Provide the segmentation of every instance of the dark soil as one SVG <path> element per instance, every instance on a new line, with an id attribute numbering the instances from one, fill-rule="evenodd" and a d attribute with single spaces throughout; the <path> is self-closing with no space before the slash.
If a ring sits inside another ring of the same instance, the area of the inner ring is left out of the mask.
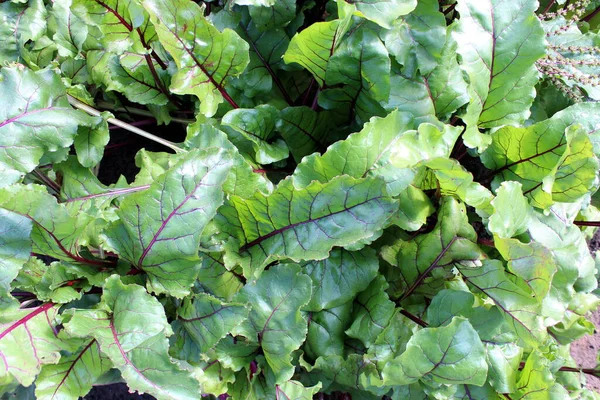
<path id="1" fill-rule="evenodd" d="M 127 385 L 123 383 L 115 384 L 101 386 L 96 386 L 85 396 L 84 400 L 150 400 L 154 400 L 154 397 L 146 394 L 140 395 L 137 393 L 129 393 Z"/>

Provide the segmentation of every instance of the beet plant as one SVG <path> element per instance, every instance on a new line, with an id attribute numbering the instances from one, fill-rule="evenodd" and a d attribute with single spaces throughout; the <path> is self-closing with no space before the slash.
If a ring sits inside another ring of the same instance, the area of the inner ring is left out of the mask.
<path id="1" fill-rule="evenodd" d="M 3 398 L 78 399 L 95 386 L 125 381 L 130 390 L 164 399 L 230 398 L 235 399 L 600 399 L 585 387 L 586 375 L 600 375 L 598 368 L 578 366 L 570 355 L 570 343 L 595 330 L 587 317 L 599 305 L 596 261 L 585 243 L 599 223 L 600 90 L 600 2 L 560 0 L 336 0 L 0 0 L 0 394 Z M 134 158 L 122 153 L 122 162 L 137 166 L 136 173 L 121 172 L 105 154 L 127 148 L 113 141 L 127 135 L 140 135 L 147 145 Z M 101 179 L 102 171 L 115 168 L 124 175 L 114 180 Z"/>

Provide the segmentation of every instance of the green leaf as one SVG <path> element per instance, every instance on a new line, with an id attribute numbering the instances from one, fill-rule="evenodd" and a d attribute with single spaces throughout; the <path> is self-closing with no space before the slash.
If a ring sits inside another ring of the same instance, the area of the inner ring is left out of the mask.
<path id="1" fill-rule="evenodd" d="M 87 339 L 80 348 L 68 355 L 62 357 L 59 363 L 44 366 L 36 381 L 36 398 L 41 400 L 46 399 L 54 399 L 58 398 L 67 400 L 75 400 L 88 394 L 94 384 L 98 381 L 100 377 L 106 373 L 113 367 L 110 361 L 100 350 L 98 343 L 95 339 Z"/>
<path id="2" fill-rule="evenodd" d="M 534 62 L 545 54 L 545 35 L 540 22 L 534 13 L 536 4 L 526 0 L 516 0 L 508 2 L 500 0 L 492 0 L 486 3 L 476 0 L 459 1 L 456 8 L 460 15 L 460 19 L 453 34 L 458 44 L 457 50 L 462 58 L 462 68 L 470 78 L 469 91 L 471 101 L 463 118 L 468 127 L 464 137 L 466 145 L 484 150 L 490 139 L 484 137 L 477 131 L 477 127 L 490 128 L 525 120 L 529 114 L 529 109 L 535 96 L 535 86 L 539 74 Z"/>
<path id="3" fill-rule="evenodd" d="M 159 64 L 148 55 L 127 52 L 121 55 L 117 55 L 101 50 L 87 51 L 87 61 L 95 82 L 104 85 L 107 91 L 116 91 L 124 94 L 128 100 L 141 104 L 165 105 L 169 101 L 167 88 L 169 84 L 170 77 L 167 71 L 161 69 Z"/>
<path id="4" fill-rule="evenodd" d="M 389 286 L 385 279 L 381 274 L 376 279 L 372 281 L 368 288 L 358 295 L 355 301 L 355 306 L 353 314 L 353 323 L 346 332 L 347 335 L 360 340 L 367 348 L 372 346 L 379 335 L 390 322 L 394 314 L 395 304 L 389 298 L 386 290 Z"/>
<path id="5" fill-rule="evenodd" d="M 295 186 L 304 187 L 314 180 L 326 182 L 339 175 L 348 175 L 358 178 L 369 176 L 381 176 L 386 180 L 388 193 L 396 196 L 414 180 L 417 165 L 424 160 L 437 157 L 448 157 L 459 134 L 459 129 L 445 125 L 440 127 L 429 124 L 420 124 L 418 131 L 408 130 L 415 127 L 414 119 L 408 113 L 393 112 L 384 118 L 374 118 L 364 126 L 361 132 L 350 135 L 347 140 L 335 142 L 324 155 L 315 154 L 307 157 L 301 162 L 292 176 Z"/>
<path id="6" fill-rule="evenodd" d="M 436 294 L 433 298 L 427 310 L 427 316 L 426 320 L 430 326 L 435 327 L 443 326 L 452 320 L 454 316 L 459 316 L 467 318 L 471 316 L 475 299 L 473 295 L 469 292 L 450 289 L 443 289 Z"/>
<path id="7" fill-rule="evenodd" d="M 107 266 L 102 262 L 84 258 L 78 254 L 78 241 L 92 218 L 79 210 L 65 207 L 64 204 L 58 204 L 56 198 L 46 192 L 46 188 L 38 185 L 14 185 L 0 189 L 0 208 L 11 211 L 31 220 L 34 224 L 31 234 L 32 248 L 35 253 L 48 255 L 57 259 L 87 263 L 100 266 Z"/>
<path id="8" fill-rule="evenodd" d="M 0 62 L 4 65 L 8 62 L 18 61 L 21 57 L 24 50 L 24 45 L 29 41 L 34 41 L 40 39 L 47 29 L 47 12 L 44 6 L 43 0 L 31 0 L 18 4 L 11 2 L 3 2 L 0 6 L 0 19 L 2 22 L 0 25 L 0 40 L 2 44 L 0 51 Z"/>
<path id="9" fill-rule="evenodd" d="M 267 361 L 275 375 L 276 383 L 282 383 L 290 379 L 294 372 L 294 367 L 291 362 L 291 353 L 299 348 L 305 339 L 307 331 L 307 322 L 300 313 L 300 308 L 309 302 L 311 294 L 311 279 L 302 273 L 299 266 L 291 264 L 285 264 L 273 267 L 261 275 L 256 281 L 245 286 L 235 297 L 235 301 L 250 304 L 251 310 L 248 319 L 234 329 L 234 334 L 244 336 L 249 340 L 260 345 Z"/>
<path id="10" fill-rule="evenodd" d="M 527 230 L 532 210 L 522 192 L 522 186 L 520 183 L 511 181 L 504 181 L 496 191 L 496 197 L 490 202 L 494 209 L 494 213 L 490 216 L 488 224 L 488 230 L 501 238 L 510 238 L 521 234 Z"/>
<path id="11" fill-rule="evenodd" d="M 391 220 L 394 224 L 407 231 L 416 231 L 422 227 L 427 222 L 427 218 L 434 213 L 435 209 L 432 204 L 428 196 L 421 190 L 410 184 L 407 188 L 398 195 L 399 209 L 397 214 L 393 216 Z"/>
<path id="12" fill-rule="evenodd" d="M 226 303 L 203 293 L 190 298 L 186 298 L 181 306 L 178 310 L 178 319 L 194 341 L 196 342 L 201 353 L 206 353 L 234 328 L 245 320 L 248 314 L 248 311 L 243 304 L 235 303 Z"/>
<path id="13" fill-rule="evenodd" d="M 238 34 L 227 28 L 221 33 L 203 16 L 203 8 L 192 2 L 185 0 L 144 0 L 142 4 L 148 13 L 162 44 L 175 60 L 178 70 L 172 79 L 170 90 L 178 94 L 194 94 L 201 100 L 200 112 L 210 117 L 215 114 L 218 106 L 224 99 L 232 103 L 225 87 L 231 77 L 241 74 L 249 63 L 249 46 Z M 205 38 L 206 41 L 197 41 L 197 37 Z"/>
<path id="14" fill-rule="evenodd" d="M 56 0 L 52 2 L 51 15 L 54 20 L 52 25 L 49 24 L 49 31 L 54 31 L 52 38 L 57 47 L 59 55 L 63 57 L 78 57 L 84 48 L 90 32 L 94 28 L 86 23 L 78 14 L 73 12 L 72 7 L 73 0 Z M 77 32 L 76 36 L 72 32 Z"/>
<path id="15" fill-rule="evenodd" d="M 393 272 L 396 283 L 401 291 L 402 299 L 406 299 L 410 294 L 423 292 L 428 293 L 432 291 L 432 287 L 439 290 L 439 287 L 448 273 L 446 268 L 463 264 L 468 266 L 481 265 L 481 260 L 484 256 L 477 244 L 477 235 L 473 228 L 468 222 L 465 206 L 452 197 L 443 197 L 441 203 L 435 228 L 430 233 L 419 235 L 410 241 L 399 239 L 391 246 L 383 246 L 382 255 L 384 259 L 397 268 Z"/>
<path id="16" fill-rule="evenodd" d="M 345 39 L 334 54 L 329 59 L 325 76 L 325 83 L 332 88 L 327 88 L 319 93 L 319 104 L 326 109 L 347 108 L 350 115 L 349 122 L 352 122 L 354 114 L 362 121 L 368 121 L 371 116 L 385 116 L 385 112 L 379 103 L 387 100 L 390 92 L 390 60 L 387 50 L 375 32 L 366 28 L 355 30 L 347 39 Z M 335 87 L 343 84 L 342 88 Z"/>
<path id="17" fill-rule="evenodd" d="M 382 35 L 388 50 L 403 67 L 405 74 L 411 77 L 415 76 L 417 69 L 423 77 L 429 74 L 438 66 L 442 58 L 442 51 L 446 42 L 446 23 L 444 15 L 438 10 L 439 6 L 438 2 L 434 0 L 423 0 L 416 2 L 416 8 L 403 18 L 397 21 Z"/>
<path id="18" fill-rule="evenodd" d="M 398 357 L 385 365 L 382 375 L 385 384 L 398 385 L 406 385 L 416 382 L 424 377 L 430 377 L 436 382 L 448 384 L 471 384 L 480 386 L 485 383 L 488 369 L 483 345 L 477 333 L 466 319 L 456 316 L 449 325 L 437 328 L 426 328 L 415 333 L 408 343 L 406 351 Z"/>
<path id="19" fill-rule="evenodd" d="M 319 85 L 323 87 L 326 75 L 328 61 L 340 44 L 342 38 L 350 27 L 351 21 L 351 14 L 347 14 L 345 18 L 324 22 L 318 22 L 311 25 L 293 37 L 283 57 L 285 64 L 294 63 L 300 64 L 312 74 Z"/>
<path id="20" fill-rule="evenodd" d="M 402 132 L 414 128 L 413 118 L 409 114 L 397 112 L 393 112 L 384 118 L 373 117 L 360 132 L 352 134 L 345 140 L 333 143 L 323 155 L 313 154 L 303 159 L 292 175 L 295 187 L 305 187 L 315 180 L 325 183 L 337 176 L 348 175 L 357 178 L 368 176 L 381 176 L 390 181 L 387 188 L 390 194 L 395 194 L 396 190 L 389 190 L 393 187 L 408 185 L 413 178 L 413 173 L 409 171 L 404 171 L 396 176 L 389 171 L 389 158 L 401 136 Z"/>
<path id="21" fill-rule="evenodd" d="M 507 262 L 507 266 L 509 271 L 523 279 L 531 289 L 534 296 L 540 301 L 545 298 L 549 291 L 553 277 L 557 269 L 557 265 L 552 254 L 548 249 L 536 242 L 531 242 L 526 244 L 522 243 L 515 239 L 502 239 L 495 237 L 495 247 Z"/>
<path id="22" fill-rule="evenodd" d="M 542 245 L 551 251 L 557 264 L 557 270 L 552 280 L 552 288 L 548 296 L 545 300 L 544 308 L 553 313 L 555 323 L 562 319 L 569 303 L 575 294 L 575 285 L 580 281 L 591 280 L 594 288 L 595 274 L 596 268 L 585 238 L 581 230 L 576 226 L 570 223 L 574 218 L 577 211 L 569 214 L 557 206 L 553 206 L 550 213 L 546 215 L 540 212 L 535 212 L 528 230 L 532 240 Z"/>
<path id="23" fill-rule="evenodd" d="M 360 15 L 372 21 L 385 28 L 390 29 L 395 20 L 401 16 L 411 13 L 417 5 L 417 0 L 357 0 L 351 2 L 357 9 Z"/>
<path id="24" fill-rule="evenodd" d="M 313 287 L 311 301 L 304 309 L 308 311 L 317 311 L 334 308 L 350 301 L 360 292 L 367 288 L 370 282 L 376 277 L 378 269 L 378 262 L 375 252 L 370 249 L 365 249 L 353 252 L 342 249 L 333 249 L 326 259 L 307 263 L 303 266 L 303 270 L 313 280 Z"/>
<path id="25" fill-rule="evenodd" d="M 27 218 L 0 208 L 0 310 L 4 310 L 18 307 L 18 304 L 10 294 L 11 288 L 11 283 L 17 276 L 23 265 L 30 257 L 31 246 L 30 235 L 32 227 L 31 223 Z"/>
<path id="26" fill-rule="evenodd" d="M 413 77 L 400 71 L 397 65 L 393 64 L 392 69 L 390 98 L 384 106 L 388 110 L 396 109 L 412 114 L 418 122 L 433 122 L 434 116 L 443 119 L 447 119 L 459 108 L 468 102 L 467 84 L 464 80 L 457 61 L 456 52 L 457 42 L 448 34 L 439 62 L 432 71 L 425 75 L 419 74 Z"/>
<path id="27" fill-rule="evenodd" d="M 146 191 L 133 194 L 124 199 L 118 212 L 120 219 L 109 226 L 106 231 L 107 243 L 135 267 L 149 274 L 148 288 L 157 293 L 168 293 L 177 297 L 185 296 L 196 277 L 200 261 L 197 252 L 201 233 L 223 201 L 222 186 L 231 166 L 231 156 L 225 151 L 213 148 L 190 151 L 176 164 L 157 179 Z M 173 279 L 173 274 L 177 274 L 177 279 Z"/>
<path id="28" fill-rule="evenodd" d="M 346 176 L 342 176 L 324 184 L 315 181 L 304 189 L 295 189 L 290 179 L 281 182 L 275 191 L 268 196 L 258 193 L 251 199 L 246 200 L 232 195 L 229 200 L 219 211 L 217 223 L 221 230 L 232 238 L 230 242 L 231 253 L 226 255 L 242 265 L 246 276 L 258 275 L 267 264 L 273 260 L 288 258 L 295 261 L 306 260 L 317 260 L 326 258 L 334 246 L 350 246 L 378 234 L 398 205 L 386 195 L 383 180 L 370 178 L 356 179 Z"/>
<path id="29" fill-rule="evenodd" d="M 372 358 L 376 363 L 379 370 L 383 369 L 385 364 L 405 351 L 407 342 L 416 330 L 416 323 L 404 316 L 399 308 L 396 308 L 390 322 L 376 339 L 372 346 L 369 347 L 368 357 Z"/>
<path id="30" fill-rule="evenodd" d="M 156 34 L 143 9 L 136 1 L 128 0 L 73 0 L 72 10 L 83 19 L 87 24 L 97 26 L 102 34 L 101 39 L 102 46 L 108 51 L 117 54 L 121 54 L 127 51 L 143 52 L 145 48 L 149 48 L 148 43 L 155 38 Z"/>
<path id="31" fill-rule="evenodd" d="M 353 389 L 369 400 L 376 398 L 380 398 L 388 391 L 387 388 L 378 390 L 379 397 L 373 396 L 373 394 L 363 391 L 376 385 L 381 386 L 380 372 L 374 363 L 359 354 L 351 354 L 346 358 L 340 356 L 332 355 L 324 357 L 320 357 L 315 364 L 314 369 L 319 370 L 327 378 L 341 385 L 340 391 L 349 392 Z M 357 397 L 355 393 L 352 398 Z"/>
<path id="32" fill-rule="evenodd" d="M 104 154 L 104 149 L 110 139 L 109 131 L 107 122 L 105 120 L 101 120 L 97 125 L 91 126 L 80 126 L 77 132 L 77 135 L 74 140 L 74 146 L 77 153 L 78 160 L 82 166 L 89 168 L 93 167 L 99 164 Z"/>
<path id="33" fill-rule="evenodd" d="M 329 141 L 327 135 L 333 127 L 332 115 L 327 112 L 317 112 L 305 106 L 299 107 L 288 107 L 280 111 L 276 126 L 278 130 L 285 140 L 296 162 L 300 162 L 302 158 L 316 151 L 320 152 L 325 150 L 325 144 Z"/>
<path id="34" fill-rule="evenodd" d="M 534 351 L 528 357 L 524 367 L 521 372 L 517 384 L 517 389 L 511 397 L 518 399 L 525 399 L 535 397 L 547 396 L 552 399 L 550 392 L 555 380 L 550 369 L 550 361 L 543 356 L 540 352 Z"/>
<path id="35" fill-rule="evenodd" d="M 7 379 L 12 375 L 21 385 L 28 386 L 33 383 L 43 364 L 55 364 L 60 358 L 61 343 L 55 336 L 55 319 L 59 308 L 52 303 L 46 303 L 34 308 L 24 309 L 17 309 L 3 312 L 0 318 L 0 357 L 3 361 L 0 371 L 0 378 Z"/>
<path id="36" fill-rule="evenodd" d="M 475 208 L 476 212 L 483 218 L 489 217 L 494 211 L 491 202 L 494 198 L 491 192 L 483 185 L 475 181 L 472 174 L 468 171 L 457 161 L 453 159 L 441 157 L 429 160 L 423 163 L 426 168 L 433 174 L 434 182 L 428 181 L 432 177 L 427 175 L 418 177 L 415 181 L 420 182 L 418 186 L 423 190 L 430 189 L 438 189 L 442 195 L 451 196 L 456 196 L 469 205 Z"/>
<path id="37" fill-rule="evenodd" d="M 260 105 L 252 109 L 238 109 L 232 110 L 223 116 L 222 120 L 222 124 L 230 127 L 241 133 L 242 135 L 253 143 L 256 161 L 261 164 L 270 164 L 287 158 L 289 154 L 286 144 L 280 139 L 272 140 L 275 133 L 275 126 L 277 119 L 278 111 L 275 107 L 268 105 Z"/>
<path id="38" fill-rule="evenodd" d="M 345 331 L 349 326 L 351 322 L 352 301 L 337 307 L 316 312 L 310 313 L 310 320 L 306 341 L 303 348 L 307 356 L 311 359 L 316 359 L 321 356 L 336 355 L 340 356 L 344 354 L 345 342 L 346 338 Z"/>
<path id="39" fill-rule="evenodd" d="M 163 306 L 142 287 L 137 285 L 124 285 L 118 276 L 111 276 L 105 283 L 101 302 L 95 309 L 85 310 L 75 310 L 73 317 L 65 326 L 66 333 L 80 337 L 91 337 L 96 340 L 101 350 L 119 370 L 131 390 L 150 394 L 159 399 L 187 399 L 196 397 L 199 392 L 198 383 L 185 371 L 172 361 L 168 354 L 168 341 L 166 337 L 172 333 L 165 316 Z"/>
<path id="40" fill-rule="evenodd" d="M 200 254 L 202 255 L 202 265 L 198 274 L 198 283 L 206 290 L 210 293 L 218 297 L 224 298 L 230 300 L 243 286 L 239 274 L 232 271 L 227 270 L 222 259 L 222 254 L 205 252 Z"/>
<path id="41" fill-rule="evenodd" d="M 296 2 L 293 0 L 279 0 L 274 2 L 270 7 L 252 6 L 249 7 L 249 12 L 252 20 L 260 32 L 269 31 L 269 36 L 274 33 L 274 28 L 282 28 L 288 25 L 296 16 Z"/>
<path id="42" fill-rule="evenodd" d="M 0 71 L 0 92 L 12 101 L 4 102 L 0 108 L 0 187 L 19 181 L 24 174 L 33 170 L 38 164 L 43 155 L 55 162 L 62 161 L 66 156 L 65 152 L 73 142 L 78 126 L 94 124 L 96 120 L 71 107 L 68 102 L 64 85 L 57 74 L 50 70 L 42 70 L 34 72 L 21 66 L 19 67 L 3 67 Z"/>
<path id="43" fill-rule="evenodd" d="M 284 30 L 266 28 L 265 26 L 278 25 L 281 21 L 275 20 L 279 16 L 286 19 L 285 13 L 290 6 L 295 12 L 295 2 L 288 0 L 279 0 L 274 7 L 250 7 L 251 20 L 244 15 L 239 23 L 229 27 L 235 30 L 250 46 L 250 61 L 246 69 L 239 77 L 232 80 L 232 85 L 242 91 L 249 97 L 272 93 L 273 83 L 279 86 L 277 71 L 286 66 L 282 59 L 290 40 Z M 285 14 L 280 14 L 280 9 Z M 268 29 L 268 33 L 264 30 Z"/>
<path id="44" fill-rule="evenodd" d="M 483 265 L 475 268 L 459 268 L 460 273 L 465 281 L 477 291 L 487 296 L 501 311 L 504 317 L 518 336 L 521 342 L 533 347 L 540 345 L 547 337 L 547 333 L 542 323 L 542 318 L 540 314 L 540 303 L 527 292 L 525 282 L 516 278 L 510 281 L 501 262 L 497 260 L 483 260 Z"/>
<path id="45" fill-rule="evenodd" d="M 525 128 L 509 127 L 501 128 L 492 135 L 492 144 L 481 156 L 482 162 L 490 169 L 494 171 L 494 184 L 498 185 L 501 181 L 514 180 L 523 183 L 523 193 L 531 199 L 533 205 L 540 208 L 546 208 L 556 202 L 574 202 L 589 191 L 594 184 L 598 167 L 598 161 L 593 152 L 592 144 L 585 129 L 578 125 L 573 125 L 565 129 L 563 119 L 553 118 Z"/>
<path id="46" fill-rule="evenodd" d="M 252 166 L 248 164 L 236 146 L 229 141 L 226 134 L 208 123 L 199 119 L 194 123 L 187 126 L 187 137 L 184 146 L 189 149 L 202 149 L 210 147 L 222 148 L 232 153 L 232 159 L 233 163 L 231 171 L 223 185 L 223 189 L 226 193 L 246 198 L 253 197 L 257 190 L 264 193 L 269 193 L 272 189 L 272 183 L 261 174 L 255 173 Z"/>
<path id="47" fill-rule="evenodd" d="M 304 387 L 300 382 L 291 380 L 279 385 L 276 385 L 275 393 L 277 399 L 283 399 L 306 400 L 312 400 L 321 388 L 321 383 L 311 387 Z"/>

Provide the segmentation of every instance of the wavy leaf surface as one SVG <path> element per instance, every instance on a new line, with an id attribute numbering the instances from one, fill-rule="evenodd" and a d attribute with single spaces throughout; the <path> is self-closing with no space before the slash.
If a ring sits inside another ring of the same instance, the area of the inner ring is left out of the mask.
<path id="1" fill-rule="evenodd" d="M 453 34 L 459 45 L 457 49 L 463 60 L 462 67 L 470 79 L 469 92 L 471 99 L 464 118 L 467 125 L 466 142 L 470 147 L 478 147 L 481 151 L 489 143 L 489 139 L 482 136 L 476 131 L 477 127 L 491 128 L 514 122 L 521 122 L 527 118 L 535 93 L 534 87 L 538 79 L 538 71 L 534 65 L 535 61 L 545 54 L 544 32 L 540 22 L 534 13 L 537 5 L 527 0 L 506 1 L 502 0 L 465 0 L 457 3 L 457 9 L 461 17 Z"/>
<path id="2" fill-rule="evenodd" d="M 171 80 L 170 90 L 179 94 L 194 94 L 201 100 L 201 112 L 209 117 L 216 113 L 218 105 L 225 99 L 235 108 L 236 104 L 227 92 L 225 87 L 231 77 L 236 76 L 243 72 L 249 61 L 249 45 L 233 31 L 229 29 L 220 32 L 204 17 L 202 8 L 196 4 L 183 0 L 145 0 L 141 3 L 149 14 L 161 42 L 177 63 L 178 70 Z M 195 41 L 196 36 L 206 38 L 206 41 Z M 178 11 L 183 8 L 187 9 L 186 14 Z"/>
<path id="3" fill-rule="evenodd" d="M 134 284 L 124 285 L 118 276 L 113 276 L 106 281 L 101 301 L 95 309 L 77 310 L 65 328 L 68 333 L 73 336 L 94 338 L 102 351 L 119 370 L 130 388 L 141 393 L 148 393 L 159 399 L 188 399 L 197 395 L 199 391 L 198 383 L 190 377 L 190 373 L 180 368 L 168 355 L 168 341 L 166 337 L 172 333 L 166 319 L 162 305 L 145 291 L 143 287 Z"/>
<path id="4" fill-rule="evenodd" d="M 315 181 L 304 189 L 295 189 L 290 179 L 283 181 L 272 194 L 266 196 L 259 193 L 254 198 L 246 200 L 234 196 L 219 210 L 218 223 L 219 227 L 234 240 L 229 242 L 233 252 L 228 255 L 244 266 L 244 274 L 248 277 L 259 273 L 270 261 L 280 259 L 290 259 L 296 261 L 326 258 L 333 246 L 349 246 L 377 234 L 398 206 L 386 193 L 382 180 L 372 178 L 358 179 L 342 176 L 324 184 Z"/>
<path id="5" fill-rule="evenodd" d="M 300 347 L 306 336 L 307 328 L 307 322 L 300 313 L 300 308 L 309 302 L 311 294 L 311 281 L 306 275 L 302 274 L 299 266 L 290 264 L 274 267 L 263 273 L 260 278 L 253 283 L 246 285 L 234 299 L 239 302 L 250 304 L 251 310 L 247 320 L 234 330 L 234 334 L 245 336 L 252 343 L 257 343 L 261 346 L 268 364 L 274 371 L 276 383 L 281 383 L 290 379 L 295 369 L 291 363 L 291 353 Z"/>
<path id="6" fill-rule="evenodd" d="M 223 201 L 222 185 L 231 167 L 231 156 L 225 151 L 213 148 L 191 151 L 176 164 L 157 179 L 146 191 L 133 194 L 124 199 L 118 212 L 120 219 L 111 225 L 106 232 L 108 243 L 137 268 L 147 273 L 149 277 L 148 286 L 153 292 L 166 293 L 179 297 L 185 296 L 196 277 L 200 261 L 197 253 L 201 233 Z"/>
<path id="7" fill-rule="evenodd" d="M 12 101 L 3 103 L 0 109 L 0 177 L 0 187 L 17 182 L 25 173 L 30 172 L 37 166 L 42 156 L 46 156 L 48 161 L 54 162 L 62 161 L 66 156 L 67 149 L 72 144 L 79 124 L 87 125 L 97 122 L 92 118 L 73 108 L 69 105 L 66 95 L 66 89 L 59 76 L 50 70 L 33 71 L 22 67 L 3 67 L 0 71 L 0 92 Z"/>

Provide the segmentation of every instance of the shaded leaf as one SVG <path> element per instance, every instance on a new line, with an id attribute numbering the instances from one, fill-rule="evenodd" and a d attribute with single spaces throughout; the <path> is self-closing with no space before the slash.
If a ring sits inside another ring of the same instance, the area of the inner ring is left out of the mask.
<path id="1" fill-rule="evenodd" d="M 361 122 L 367 121 L 373 116 L 385 116 L 385 112 L 379 103 L 387 100 L 390 92 L 390 61 L 387 50 L 375 32 L 366 28 L 355 30 L 347 39 L 345 39 L 334 54 L 329 59 L 325 76 L 325 83 L 330 87 L 319 93 L 319 103 L 323 108 L 332 110 L 338 108 L 346 109 L 349 115 L 348 122 L 352 122 L 355 114 Z M 342 88 L 335 88 L 343 84 Z"/>
<path id="2" fill-rule="evenodd" d="M 296 2 L 293 0 L 279 0 L 274 2 L 270 7 L 252 6 L 249 7 L 249 12 L 252 19 L 260 31 L 268 31 L 270 36 L 275 28 L 282 28 L 288 25 L 296 16 Z"/>
<path id="3" fill-rule="evenodd" d="M 295 369 L 291 363 L 291 353 L 300 347 L 305 339 L 307 331 L 307 322 L 302 316 L 299 309 L 310 301 L 311 289 L 311 279 L 302 273 L 299 266 L 291 264 L 285 264 L 273 267 L 261 275 L 256 281 L 245 286 L 235 297 L 234 301 L 248 303 L 252 306 L 248 319 L 234 329 L 234 334 L 244 336 L 249 340 L 260 345 L 267 361 L 274 373 L 276 382 L 281 383 L 290 379 Z"/>
<path id="4" fill-rule="evenodd" d="M 283 20 L 290 6 L 295 17 L 295 2 L 288 0 L 280 0 L 272 7 L 249 7 L 251 19 L 244 14 L 241 21 L 237 25 L 231 24 L 230 28 L 236 30 L 249 45 L 249 51 L 250 61 L 247 67 L 240 76 L 232 80 L 232 85 L 242 91 L 249 97 L 253 97 L 257 95 L 272 93 L 273 85 L 279 86 L 277 71 L 285 66 L 282 58 L 289 44 L 290 39 L 283 29 L 269 29 L 265 31 L 265 26 L 278 25 L 283 21 L 276 20 L 279 15 Z M 278 13 L 283 10 L 283 14 Z"/>
<path id="5" fill-rule="evenodd" d="M 361 340 L 367 348 L 372 346 L 377 338 L 390 322 L 394 314 L 395 304 L 388 297 L 386 290 L 389 286 L 385 279 L 381 274 L 370 283 L 369 287 L 358 295 L 354 302 L 353 320 L 352 324 L 346 332 L 348 336 Z"/>
<path id="6" fill-rule="evenodd" d="M 252 142 L 255 153 L 256 161 L 261 164 L 269 164 L 287 158 L 289 153 L 286 145 L 282 140 L 278 139 L 272 140 L 275 133 L 275 126 L 277 119 L 278 111 L 275 107 L 268 105 L 260 105 L 252 109 L 238 109 L 232 110 L 223 116 L 222 120 L 222 124 L 230 127 L 241 133 L 243 136 Z"/>
<path id="7" fill-rule="evenodd" d="M 316 151 L 323 151 L 328 140 L 327 135 L 333 127 L 332 120 L 332 116 L 327 112 L 317 112 L 305 106 L 299 107 L 288 107 L 280 111 L 277 121 L 277 129 L 281 134 L 285 140 L 295 160 L 299 163 L 304 156 L 311 154 Z"/>
<path id="8" fill-rule="evenodd" d="M 434 116 L 444 120 L 469 101 L 467 90 L 467 84 L 463 78 L 457 59 L 456 52 L 457 42 L 448 34 L 439 62 L 429 74 L 417 74 L 414 78 L 399 70 L 399 66 L 393 64 L 392 68 L 390 97 L 384 106 L 387 110 L 394 109 L 411 113 L 418 122 L 433 122 Z"/>
<path id="9" fill-rule="evenodd" d="M 343 355 L 345 346 L 344 342 L 346 338 L 345 331 L 351 323 L 352 301 L 330 309 L 325 309 L 318 312 L 313 312 L 309 314 L 310 322 L 308 326 L 308 331 L 305 344 L 303 348 L 309 358 L 316 359 L 321 356 L 336 355 Z"/>

